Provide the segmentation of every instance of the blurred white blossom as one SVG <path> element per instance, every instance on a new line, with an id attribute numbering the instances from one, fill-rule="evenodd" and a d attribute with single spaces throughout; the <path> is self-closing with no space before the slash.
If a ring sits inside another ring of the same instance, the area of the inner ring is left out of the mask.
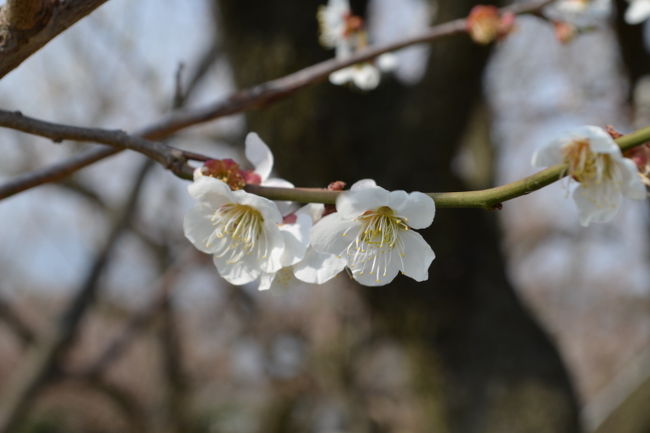
<path id="1" fill-rule="evenodd" d="M 630 4 L 626 10 L 624 17 L 625 21 L 629 24 L 639 24 L 646 20 L 650 17 L 650 0 L 627 0 Z"/>
<path id="2" fill-rule="evenodd" d="M 592 222 L 608 222 L 618 213 L 623 197 L 642 200 L 647 197 L 645 187 L 640 177 L 635 163 L 622 155 L 620 148 L 607 132 L 596 126 L 584 126 L 563 137 L 555 140 L 533 153 L 532 164 L 536 167 L 546 167 L 562 163 L 568 164 L 567 174 L 580 184 L 572 194 L 578 208 L 580 223 L 586 227 Z"/>
<path id="3" fill-rule="evenodd" d="M 558 0 L 545 8 L 544 12 L 550 19 L 569 23 L 579 28 L 590 27 L 600 24 L 610 16 L 612 11 L 612 4 L 611 0 Z"/>

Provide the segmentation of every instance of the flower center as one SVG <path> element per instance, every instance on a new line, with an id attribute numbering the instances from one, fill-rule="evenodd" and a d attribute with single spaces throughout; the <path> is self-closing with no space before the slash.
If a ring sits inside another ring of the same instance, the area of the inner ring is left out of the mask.
<path id="1" fill-rule="evenodd" d="M 245 256 L 255 253 L 261 258 L 266 256 L 267 245 L 265 233 L 263 229 L 264 219 L 261 213 L 256 209 L 250 206 L 236 203 L 228 203 L 220 207 L 210 218 L 214 228 L 206 243 L 208 247 L 215 242 L 219 242 L 219 249 L 214 253 L 216 257 L 226 257 L 228 263 L 236 263 Z"/>
<path id="2" fill-rule="evenodd" d="M 604 181 L 612 180 L 614 171 L 614 162 L 610 154 L 597 154 L 590 150 L 589 140 L 584 140 L 576 140 L 563 149 L 564 155 L 564 162 L 569 165 L 568 174 L 577 181 L 583 184 L 598 184 Z"/>
<path id="3" fill-rule="evenodd" d="M 347 252 L 351 259 L 348 265 L 353 273 L 361 275 L 367 273 L 375 275 L 378 282 L 387 274 L 387 270 L 392 258 L 392 250 L 398 247 L 400 260 L 404 257 L 404 246 L 400 238 L 400 233 L 409 229 L 406 219 L 395 215 L 391 208 L 384 206 L 376 209 L 367 211 L 358 218 L 362 225 L 356 239 L 348 245 Z"/>
<path id="4" fill-rule="evenodd" d="M 386 246 L 390 248 L 394 247 L 398 239 L 398 235 L 401 230 L 408 230 L 408 226 L 403 218 L 394 215 L 394 211 L 390 207 L 383 206 L 374 210 L 366 211 L 359 219 L 363 224 L 362 229 L 357 241 L 377 248 L 382 248 Z"/>

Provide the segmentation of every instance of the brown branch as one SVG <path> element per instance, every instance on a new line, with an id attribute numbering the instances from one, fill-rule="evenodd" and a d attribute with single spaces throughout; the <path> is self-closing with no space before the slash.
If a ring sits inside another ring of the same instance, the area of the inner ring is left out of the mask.
<path id="1" fill-rule="evenodd" d="M 25 346 L 30 346 L 35 340 L 36 334 L 32 329 L 20 316 L 5 299 L 0 299 L 0 321 L 4 322 L 15 334 L 20 341 Z"/>
<path id="2" fill-rule="evenodd" d="M 0 79 L 59 34 L 93 11 L 108 0 L 9 0 L 0 11 Z"/>
<path id="3" fill-rule="evenodd" d="M 110 156 L 120 153 L 121 149 L 100 146 L 85 151 L 66 160 L 41 169 L 26 173 L 15 177 L 6 183 L 0 185 L 0 199 L 6 198 L 29 189 L 48 183 L 60 181 L 68 176 L 85 167 Z"/>
<path id="4" fill-rule="evenodd" d="M 149 140 L 161 140 L 185 128 L 258 107 L 286 97 L 301 89 L 324 79 L 332 72 L 354 64 L 372 59 L 384 53 L 400 49 L 415 44 L 422 43 L 465 32 L 466 19 L 459 19 L 434 26 L 416 36 L 407 38 L 400 41 L 361 50 L 345 60 L 331 59 L 311 66 L 281 78 L 269 81 L 233 94 L 206 106 L 172 114 L 160 121 L 133 134 Z M 102 148 L 88 150 L 71 159 L 50 167 L 28 173 L 0 187 L 0 199 L 45 183 L 57 181 L 82 168 L 92 164 L 102 159 L 119 153 L 122 149 L 111 149 Z M 552 1 L 550 0 L 534 0 L 529 2 L 514 5 L 502 10 L 518 14 L 535 13 Z M 201 160 L 199 154 L 194 158 L 189 158 L 190 153 L 184 152 L 189 159 Z"/>
<path id="5" fill-rule="evenodd" d="M 81 141 L 89 141 L 116 147 L 118 151 L 124 149 L 130 149 L 143 154 L 183 178 L 192 178 L 192 168 L 186 164 L 188 159 L 195 159 L 206 160 L 206 157 L 174 148 L 165 144 L 130 135 L 120 130 L 109 130 L 97 128 L 85 128 L 49 122 L 26 116 L 19 112 L 11 112 L 0 109 L 0 126 L 51 139 L 55 142 L 60 142 L 64 140 Z M 32 173 L 18 178 L 0 187 L 0 199 L 25 189 L 24 184 L 37 184 L 43 179 L 43 175 L 35 177 Z M 116 152 L 109 152 L 105 149 L 97 150 L 93 149 L 89 156 L 81 160 L 77 159 L 71 167 L 59 168 L 45 176 L 48 180 L 50 174 L 56 175 L 62 172 L 69 174 L 73 172 L 73 168 L 84 166 Z"/>
<path id="6" fill-rule="evenodd" d="M 7 26 L 17 30 L 28 30 L 39 24 L 48 8 L 48 3 L 44 0 L 8 0 L 5 5 L 0 11 L 0 22 Z"/>

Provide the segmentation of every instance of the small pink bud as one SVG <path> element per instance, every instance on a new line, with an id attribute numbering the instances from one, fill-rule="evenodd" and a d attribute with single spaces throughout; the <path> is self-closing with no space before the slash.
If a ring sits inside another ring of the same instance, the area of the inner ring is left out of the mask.
<path id="1" fill-rule="evenodd" d="M 331 182 L 327 187 L 327 190 L 332 191 L 343 191 L 346 185 L 346 183 L 342 181 L 338 180 L 338 181 Z M 326 204 L 324 208 L 323 215 L 322 214 L 323 217 L 332 213 L 336 212 L 336 208 L 335 205 L 331 204 Z"/>

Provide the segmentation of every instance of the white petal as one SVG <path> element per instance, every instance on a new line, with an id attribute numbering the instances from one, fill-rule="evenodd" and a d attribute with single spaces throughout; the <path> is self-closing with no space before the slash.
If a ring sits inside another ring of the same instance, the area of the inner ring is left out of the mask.
<path id="1" fill-rule="evenodd" d="M 342 271 L 346 265 L 347 261 L 343 258 L 332 254 L 324 253 L 319 252 L 312 248 L 308 248 L 303 260 L 293 266 L 294 274 L 298 279 L 308 283 L 317 284 L 322 284 L 328 281 Z"/>
<path id="2" fill-rule="evenodd" d="M 353 191 L 375 187 L 377 187 L 377 186 L 376 182 L 372 179 L 361 179 L 356 182 L 351 186 L 350 190 Z"/>
<path id="3" fill-rule="evenodd" d="M 570 141 L 565 138 L 564 138 L 554 140 L 547 144 L 537 149 L 532 156 L 532 166 L 536 168 L 540 168 L 552 166 L 563 162 L 563 158 L 562 147 Z"/>
<path id="4" fill-rule="evenodd" d="M 199 250 L 206 253 L 213 253 L 221 249 L 221 243 L 226 239 L 216 239 L 209 246 L 207 242 L 215 230 L 210 218 L 215 214 L 211 207 L 204 204 L 199 204 L 191 209 L 185 216 L 183 222 L 184 233 L 187 239 Z"/>
<path id="5" fill-rule="evenodd" d="M 331 254 L 338 256 L 343 256 L 348 245 L 353 242 L 361 226 L 359 222 L 352 220 L 342 220 L 338 212 L 326 216 L 313 226 L 310 234 L 312 247 L 318 251 Z"/>
<path id="6" fill-rule="evenodd" d="M 258 240 L 262 249 L 263 246 L 266 253 L 264 258 L 258 261 L 260 269 L 265 272 L 277 272 L 282 266 L 282 259 L 285 249 L 285 239 L 278 227 L 275 223 L 265 220 L 264 223 L 263 233 Z"/>
<path id="7" fill-rule="evenodd" d="M 213 259 L 219 273 L 222 277 L 232 284 L 237 285 L 242 285 L 252 282 L 260 276 L 261 272 L 257 265 L 256 258 L 252 256 L 247 256 L 235 263 L 229 263 L 227 259 L 214 256 Z"/>
<path id="8" fill-rule="evenodd" d="M 434 253 L 429 245 L 419 233 L 410 230 L 402 233 L 400 237 L 404 244 L 404 252 L 402 272 L 407 276 L 418 282 L 428 280 L 428 268 L 435 257 Z"/>
<path id="9" fill-rule="evenodd" d="M 401 260 L 399 256 L 399 252 L 397 248 L 393 248 L 377 258 L 378 261 L 382 261 L 386 260 L 385 266 L 380 267 L 381 271 L 379 273 L 370 271 L 371 263 L 366 263 L 363 269 L 351 269 L 354 279 L 361 284 L 367 286 L 382 286 L 388 284 L 396 277 L 400 270 L 401 266 Z"/>
<path id="10" fill-rule="evenodd" d="M 363 214 L 365 211 L 375 209 L 382 206 L 388 206 L 389 192 L 383 188 L 377 186 L 368 188 L 346 191 L 337 196 L 336 204 L 336 208 L 342 219 L 353 219 Z"/>
<path id="11" fill-rule="evenodd" d="M 309 203 L 299 209 L 295 212 L 297 216 L 301 214 L 308 215 L 311 219 L 312 223 L 315 223 L 321 219 L 323 215 L 325 208 L 324 204 L 320 203 Z"/>
<path id="12" fill-rule="evenodd" d="M 378 85 L 380 81 L 380 71 L 374 66 L 368 63 L 366 63 L 360 66 L 356 66 L 354 71 L 353 80 L 355 84 L 359 89 L 364 90 L 371 90 L 375 89 Z"/>
<path id="13" fill-rule="evenodd" d="M 580 221 L 582 225 L 586 227 L 592 222 L 602 223 L 611 221 L 618 212 L 622 201 L 622 196 L 616 187 L 609 182 L 605 182 L 597 185 L 591 185 L 586 188 L 580 184 L 573 193 L 573 198 L 577 206 Z"/>
<path id="14" fill-rule="evenodd" d="M 258 288 L 259 291 L 263 291 L 268 290 L 270 289 L 275 279 L 276 275 L 276 273 L 262 273 L 260 277 Z"/>
<path id="15" fill-rule="evenodd" d="M 587 125 L 576 130 L 572 135 L 575 139 L 587 139 L 591 150 L 596 153 L 619 154 L 621 153 L 620 148 L 609 134 L 601 128 L 596 126 Z"/>
<path id="16" fill-rule="evenodd" d="M 401 212 L 405 206 L 408 199 L 408 193 L 402 190 L 398 190 L 394 191 L 390 191 L 388 195 L 388 201 L 386 205 L 387 206 L 394 210 L 397 214 L 401 216 Z"/>
<path id="17" fill-rule="evenodd" d="M 396 56 L 391 53 L 385 53 L 378 57 L 376 62 L 378 67 L 381 71 L 388 72 L 393 70 L 397 68 L 398 64 Z"/>
<path id="18" fill-rule="evenodd" d="M 411 228 L 420 229 L 430 226 L 435 216 L 435 201 L 429 196 L 420 192 L 410 192 L 412 193 L 398 196 L 396 198 L 401 196 L 405 199 L 400 203 L 391 201 L 390 207 L 394 209 L 398 215 L 407 219 L 407 223 Z M 393 191 L 390 196 L 396 193 L 403 193 L 403 191 Z"/>
<path id="19" fill-rule="evenodd" d="M 343 85 L 353 80 L 353 72 L 352 67 L 348 67 L 334 72 L 329 75 L 329 80 L 332 84 L 337 85 Z"/>
<path id="20" fill-rule="evenodd" d="M 290 266 L 300 261 L 304 256 L 309 243 L 309 236 L 312 225 L 311 216 L 304 214 L 298 214 L 296 223 L 292 224 L 283 224 L 278 227 L 284 239 L 284 251 L 281 260 L 283 266 Z"/>
<path id="21" fill-rule="evenodd" d="M 254 172 L 260 176 L 263 183 L 269 176 L 273 166 L 273 155 L 269 148 L 256 133 L 251 132 L 246 136 L 245 145 L 245 153 L 246 157 L 254 167 Z"/>
<path id="22" fill-rule="evenodd" d="M 215 178 L 207 176 L 203 176 L 188 186 L 188 191 L 191 196 L 201 201 L 209 202 L 215 209 L 223 204 L 231 202 L 236 202 L 235 196 L 227 184 Z"/>
<path id="23" fill-rule="evenodd" d="M 633 0 L 626 10 L 624 18 L 627 23 L 632 25 L 641 23 L 650 17 L 650 1 L 644 0 Z"/>
<path id="24" fill-rule="evenodd" d="M 625 196 L 632 199 L 643 200 L 647 198 L 648 194 L 645 186 L 641 178 L 638 174 L 638 169 L 634 161 L 624 157 L 620 160 L 618 160 L 619 168 L 623 182 L 622 191 Z"/>
<path id="25" fill-rule="evenodd" d="M 276 204 L 272 201 L 254 194 L 248 193 L 242 190 L 238 190 L 233 192 L 236 202 L 242 204 L 250 206 L 256 209 L 261 213 L 265 220 L 278 224 L 282 221 L 282 216 Z"/>

